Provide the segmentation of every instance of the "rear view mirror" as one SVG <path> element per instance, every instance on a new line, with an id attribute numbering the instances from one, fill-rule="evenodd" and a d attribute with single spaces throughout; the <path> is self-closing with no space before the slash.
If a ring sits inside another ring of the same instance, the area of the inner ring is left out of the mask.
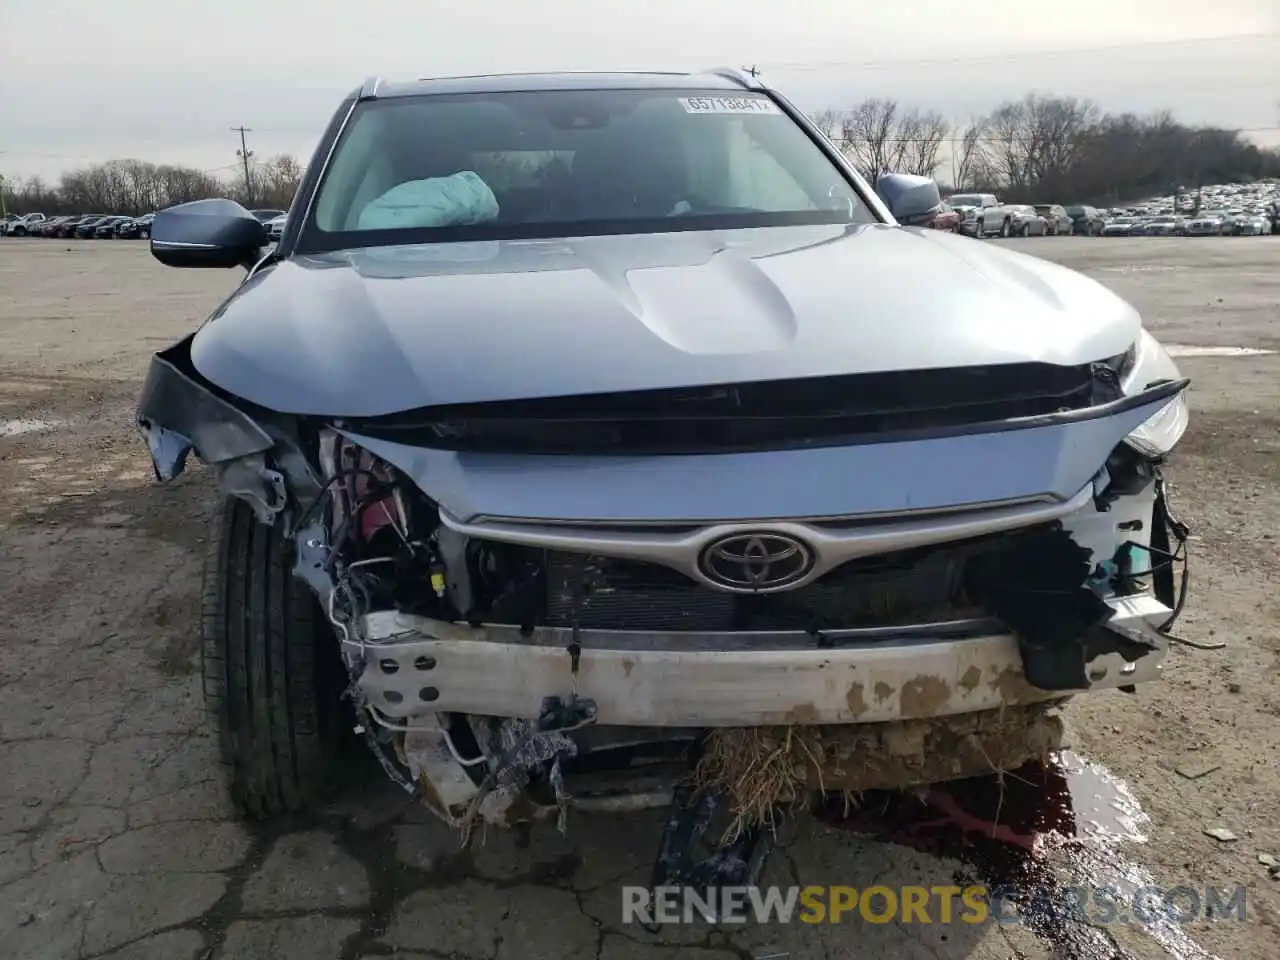
<path id="1" fill-rule="evenodd" d="M 238 266 L 249 268 L 260 258 L 261 251 L 268 241 L 268 231 L 262 223 L 237 202 L 227 199 L 208 199 L 178 205 L 157 213 L 151 225 L 150 249 L 153 256 L 166 266 L 181 267 L 226 268 Z"/>
<path id="2" fill-rule="evenodd" d="M 938 185 L 932 178 L 914 175 L 889 173 L 879 177 L 876 184 L 877 192 L 889 208 L 895 219 L 904 225 L 925 225 L 939 211 L 942 201 Z"/>

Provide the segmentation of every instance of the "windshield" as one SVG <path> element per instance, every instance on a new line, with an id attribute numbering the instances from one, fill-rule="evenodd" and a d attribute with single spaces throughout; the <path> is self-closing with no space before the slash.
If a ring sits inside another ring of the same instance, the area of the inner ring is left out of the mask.
<path id="1" fill-rule="evenodd" d="M 956 195 L 949 198 L 947 202 L 953 206 L 981 206 L 981 198 L 977 195 Z"/>
<path id="2" fill-rule="evenodd" d="M 358 103 L 335 149 L 299 242 L 300 252 L 387 243 L 482 240 L 814 224 L 870 223 L 877 220 L 844 174 L 800 127 L 769 98 L 756 93 L 728 96 L 701 91 L 644 89 L 491 93 L 393 98 Z"/>

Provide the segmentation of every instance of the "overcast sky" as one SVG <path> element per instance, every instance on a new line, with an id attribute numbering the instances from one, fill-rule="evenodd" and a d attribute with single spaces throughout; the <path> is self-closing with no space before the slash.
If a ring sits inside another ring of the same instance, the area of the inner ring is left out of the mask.
<path id="1" fill-rule="evenodd" d="M 286 151 L 306 159 L 338 99 L 370 73 L 395 78 L 490 72 L 568 69 L 684 69 L 758 63 L 767 79 L 807 110 L 848 106 L 868 96 L 887 96 L 941 111 L 956 122 L 1030 90 L 1094 97 L 1106 110 L 1173 109 L 1182 120 L 1257 129 L 1258 140 L 1280 143 L 1280 0 L 904 0 L 875 4 L 838 0 L 469 0 L 379 0 L 375 4 L 330 0 L 0 0 L 0 174 L 55 176 L 68 168 L 125 156 L 219 170 L 235 163 L 238 140 L 228 127 L 244 124 L 259 158 Z"/>

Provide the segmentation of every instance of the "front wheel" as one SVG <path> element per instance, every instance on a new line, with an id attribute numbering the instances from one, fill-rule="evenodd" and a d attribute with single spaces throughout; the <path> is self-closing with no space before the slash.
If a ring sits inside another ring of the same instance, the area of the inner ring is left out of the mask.
<path id="1" fill-rule="evenodd" d="M 20 226 L 12 229 L 11 235 L 15 237 L 25 237 L 28 232 L 26 228 Z"/>
<path id="2" fill-rule="evenodd" d="M 1002 223 L 999 235 L 1002 238 L 1009 238 L 1012 234 L 1012 227 L 1009 219 L 1005 219 Z"/>
<path id="3" fill-rule="evenodd" d="M 341 696 L 347 680 L 334 633 L 313 594 L 293 576 L 279 528 L 261 524 L 245 501 L 227 497 L 214 517 L 205 566 L 202 602 L 202 675 L 206 703 L 217 722 L 223 761 L 230 767 L 232 799 L 252 819 L 265 819 L 306 809 L 328 798 L 335 790 L 355 722 Z"/>

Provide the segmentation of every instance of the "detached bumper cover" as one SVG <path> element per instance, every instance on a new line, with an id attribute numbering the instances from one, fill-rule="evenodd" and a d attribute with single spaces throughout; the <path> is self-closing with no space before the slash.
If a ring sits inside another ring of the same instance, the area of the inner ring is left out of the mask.
<path id="1" fill-rule="evenodd" d="M 468 627 L 392 612 L 368 614 L 360 624 L 366 642 L 347 641 L 344 653 L 365 665 L 357 681 L 373 707 L 387 717 L 400 719 L 430 711 L 537 719 L 548 698 L 591 700 L 596 704 L 598 723 L 628 726 L 738 726 L 877 722 L 950 715 L 1061 698 L 1073 692 L 1040 690 L 1026 681 L 1017 639 L 994 620 L 973 620 L 907 627 L 836 631 L 823 635 L 823 648 L 802 632 L 709 634 L 579 631 L 576 673 L 570 630 L 541 628 L 526 636 L 515 626 Z M 1125 686 L 1158 678 L 1168 643 L 1153 627 L 1168 618 L 1169 609 L 1149 594 L 1110 601 L 1114 614 L 1103 629 L 1117 640 L 1116 647 L 1141 650 L 1135 660 L 1113 651 L 1100 653 L 1088 662 L 1089 689 Z"/>
<path id="2" fill-rule="evenodd" d="M 136 420 L 152 459 L 157 479 L 168 482 L 183 472 L 188 455 L 194 450 L 204 463 L 216 464 L 266 452 L 275 444 L 273 438 L 246 413 L 216 395 L 191 375 L 189 365 L 191 335 L 153 358 L 138 403 Z"/>

